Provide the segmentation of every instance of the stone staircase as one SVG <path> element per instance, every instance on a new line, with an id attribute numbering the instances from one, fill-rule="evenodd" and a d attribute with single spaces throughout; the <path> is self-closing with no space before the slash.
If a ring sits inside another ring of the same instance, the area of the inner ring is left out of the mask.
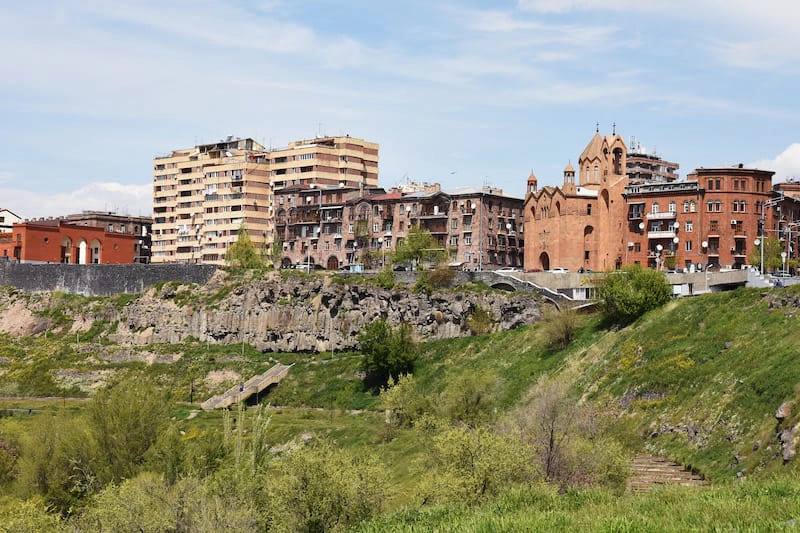
<path id="1" fill-rule="evenodd" d="M 681 465 L 665 458 L 644 454 L 639 454 L 633 460 L 633 475 L 627 486 L 631 492 L 644 493 L 654 488 L 666 485 L 701 486 L 709 484 L 701 476 L 692 472 Z"/>
<path id="2" fill-rule="evenodd" d="M 271 385 L 278 383 L 288 372 L 293 365 L 285 365 L 278 363 L 262 374 L 257 375 L 251 378 L 242 384 L 236 385 L 232 387 L 223 393 L 212 397 L 201 404 L 201 407 L 205 410 L 220 409 L 229 407 L 234 404 L 244 401 L 254 394 L 258 394 Z"/>

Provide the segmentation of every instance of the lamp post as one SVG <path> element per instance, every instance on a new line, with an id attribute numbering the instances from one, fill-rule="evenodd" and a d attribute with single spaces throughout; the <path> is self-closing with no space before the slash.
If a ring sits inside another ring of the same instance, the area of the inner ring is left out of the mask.
<path id="1" fill-rule="evenodd" d="M 657 271 L 661 271 L 661 254 L 663 250 L 663 246 L 661 244 L 657 244 L 656 247 L 656 263 Z"/>
<path id="2" fill-rule="evenodd" d="M 761 238 L 756 238 L 754 241 L 754 245 L 761 248 L 760 253 L 761 258 L 760 261 L 760 266 L 759 270 L 761 275 L 763 276 L 764 269 L 763 268 L 764 255 L 763 238 L 763 230 Z"/>
<path id="3" fill-rule="evenodd" d="M 385 268 L 385 253 L 384 249 L 383 244 L 384 241 L 382 237 L 377 238 L 377 242 L 382 252 L 381 268 Z"/>
<path id="4" fill-rule="evenodd" d="M 783 268 L 783 273 L 787 272 L 787 254 L 784 250 L 782 253 L 781 251 L 781 256 Z"/>

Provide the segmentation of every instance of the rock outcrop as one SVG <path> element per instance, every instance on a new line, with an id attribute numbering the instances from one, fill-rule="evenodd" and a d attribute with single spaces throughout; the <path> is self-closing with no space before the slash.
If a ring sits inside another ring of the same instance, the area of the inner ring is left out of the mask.
<path id="1" fill-rule="evenodd" d="M 98 319 L 117 326 L 106 334 L 109 341 L 125 345 L 143 345 L 153 343 L 179 343 L 190 337 L 214 344 L 248 343 L 263 351 L 282 352 L 345 350 L 357 348 L 357 335 L 367 323 L 383 317 L 394 324 L 404 321 L 412 325 L 418 338 L 433 340 L 471 335 L 467 320 L 477 308 L 490 311 L 493 330 L 505 330 L 536 322 L 542 315 L 541 301 L 534 294 L 491 291 L 442 291 L 430 295 L 423 293 L 416 294 L 406 288 L 387 290 L 365 283 L 335 283 L 324 277 L 289 277 L 283 280 L 277 274 L 266 279 L 232 285 L 224 273 L 219 273 L 204 286 L 168 284 L 154 289 L 118 308 L 106 302 L 94 304 L 72 315 L 71 329 L 87 329 Z M 25 314 L 17 301 L 0 305 L 0 326 L 7 322 L 6 331 L 30 331 L 34 326 L 25 322 L 41 322 L 41 312 L 48 304 L 48 297 L 28 300 Z M 13 311 L 15 318 L 5 316 Z"/>

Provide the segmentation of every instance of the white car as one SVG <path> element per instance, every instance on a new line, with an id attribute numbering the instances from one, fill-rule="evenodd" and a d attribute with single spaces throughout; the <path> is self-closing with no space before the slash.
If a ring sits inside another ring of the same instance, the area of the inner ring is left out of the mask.
<path id="1" fill-rule="evenodd" d="M 517 273 L 521 271 L 517 268 L 508 266 L 506 266 L 495 270 L 495 272 L 500 274 L 505 273 Z"/>
<path id="2" fill-rule="evenodd" d="M 561 267 L 557 267 L 550 270 L 548 271 L 551 273 L 568 273 L 569 271 L 569 269 Z"/>

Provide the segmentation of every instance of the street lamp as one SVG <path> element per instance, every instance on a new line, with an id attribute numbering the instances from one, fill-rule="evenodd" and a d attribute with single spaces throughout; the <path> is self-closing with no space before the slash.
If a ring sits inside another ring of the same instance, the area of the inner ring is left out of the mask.
<path id="1" fill-rule="evenodd" d="M 787 264 L 786 266 L 787 260 L 787 254 L 784 250 L 781 254 L 783 269 L 783 273 L 787 272 Z"/>
<path id="2" fill-rule="evenodd" d="M 656 247 L 656 262 L 657 270 L 660 271 L 661 269 L 661 264 L 660 260 L 662 251 L 663 251 L 663 247 L 661 244 L 657 244 Z"/>
<path id="3" fill-rule="evenodd" d="M 384 240 L 380 236 L 377 240 L 379 246 L 382 252 L 382 255 L 381 268 L 385 268 L 385 251 L 383 245 Z"/>
<path id="4" fill-rule="evenodd" d="M 760 253 L 761 258 L 760 261 L 760 275 L 764 276 L 763 275 L 764 271 L 763 265 L 764 259 L 763 232 L 763 229 L 762 231 L 762 237 L 760 238 L 756 238 L 754 241 L 754 245 L 761 248 Z"/>

